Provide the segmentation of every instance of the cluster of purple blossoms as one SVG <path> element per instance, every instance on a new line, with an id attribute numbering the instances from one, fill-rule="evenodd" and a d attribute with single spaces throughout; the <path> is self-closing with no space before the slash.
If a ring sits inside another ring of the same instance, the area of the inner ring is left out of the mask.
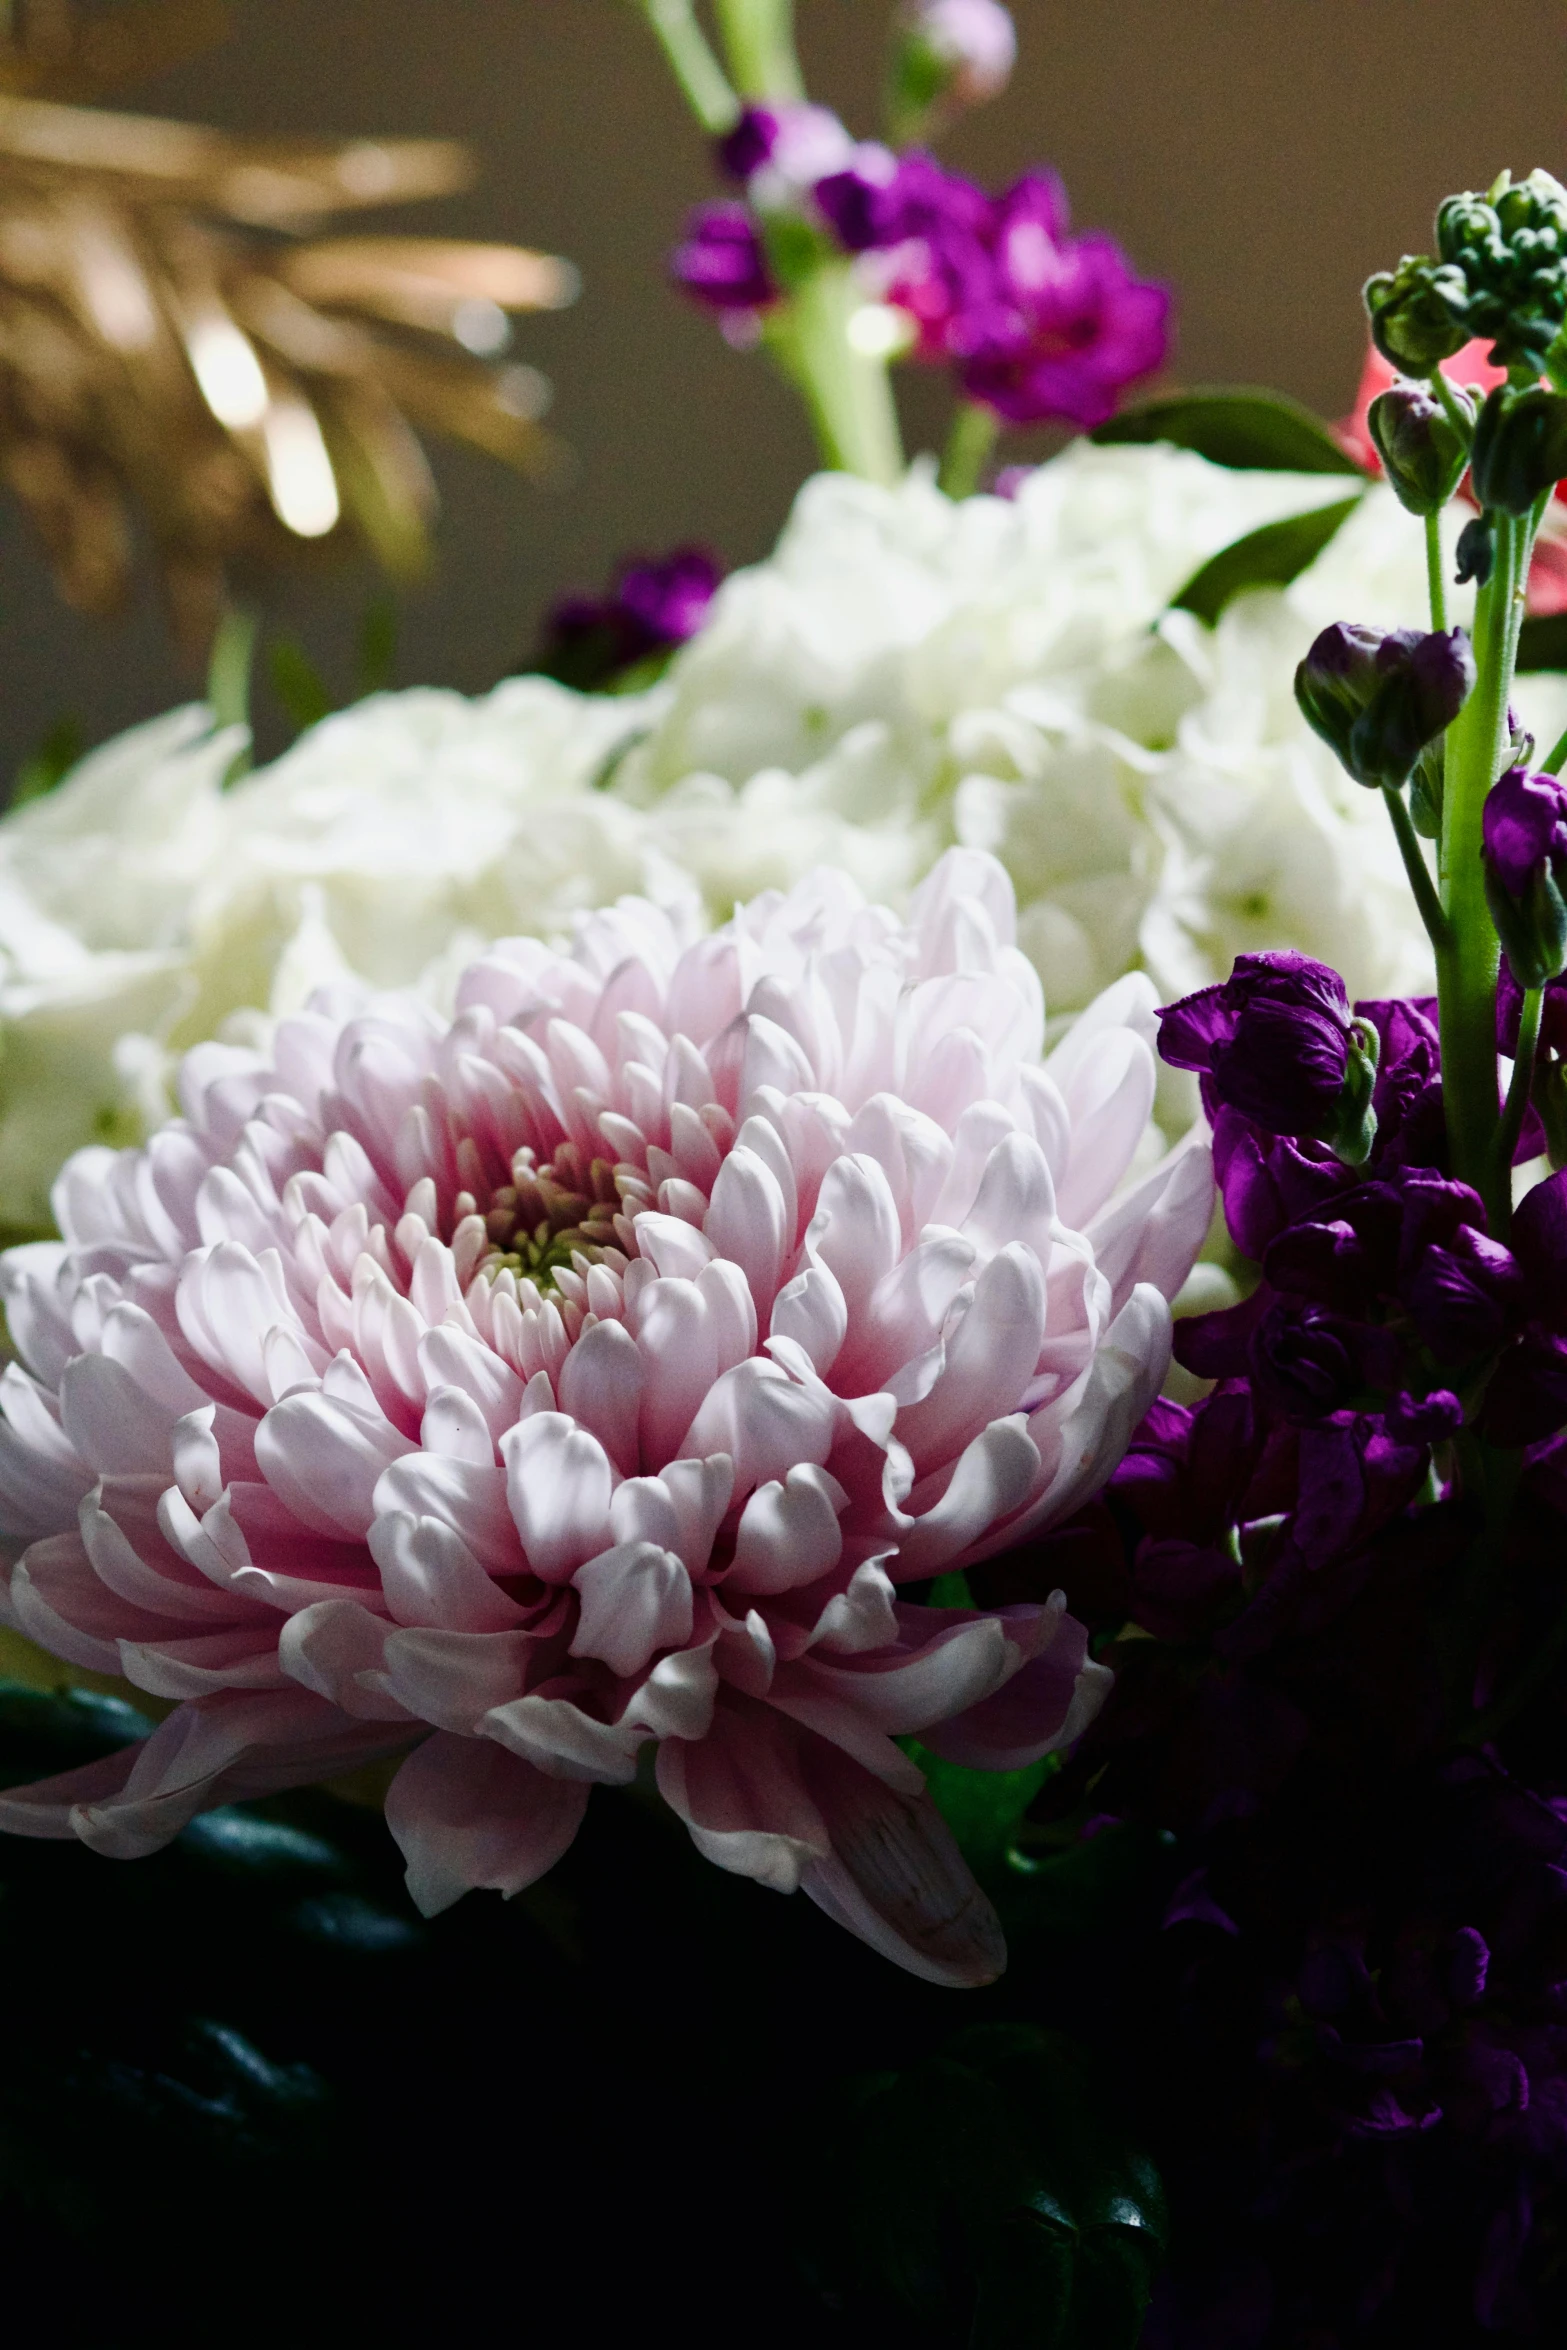
<path id="1" fill-rule="evenodd" d="M 883 146 L 853 143 L 834 116 L 804 106 L 749 110 L 720 146 L 721 165 L 749 199 L 698 207 L 672 263 L 676 281 L 743 335 L 784 291 L 769 251 L 768 222 L 783 218 L 806 223 L 839 251 L 863 258 L 868 286 L 910 320 L 916 358 L 953 367 L 962 394 L 1015 426 L 1055 419 L 1088 430 L 1110 417 L 1127 385 L 1159 368 L 1167 352 L 1170 297 L 1166 288 L 1137 278 L 1120 246 L 1106 234 L 1072 234 L 1065 192 L 1055 174 L 1031 171 L 996 199 L 920 150 L 897 156 Z"/>
<path id="2" fill-rule="evenodd" d="M 1212 1388 L 1194 1407 L 1156 1403 L 1102 1498 L 1040 1545 L 974 1577 L 990 1604 L 1060 1581 L 1118 1680 L 1100 1719 L 1045 1796 L 1060 1827 L 1093 1837 L 1120 1822 L 1157 1827 L 1178 1855 L 1140 2002 L 1160 2021 L 1144 2055 L 1182 2132 L 1169 2169 L 1183 2254 L 1148 2323 L 1155 2350 L 1523 2336 L 1559 2287 L 1550 2266 L 1567 2221 L 1567 1693 L 1559 1666 L 1567 1561 L 1567 1170 L 1529 1188 L 1500 1239 L 1478 1194 L 1450 1174 L 1434 1005 L 1348 1001 L 1336 973 L 1296 955 L 1267 955 L 1161 1014 L 1164 1058 L 1199 1072 L 1229 1232 L 1260 1273 L 1244 1303 L 1176 1324 L 1176 1358 Z M 1361 1038 L 1374 1075 L 1361 1164 L 1334 1148 Z M 1548 998 L 1553 1051 L 1567 1046 L 1567 990 Z M 1516 1157 L 1538 1154 L 1544 1137 L 1531 1115 Z"/>

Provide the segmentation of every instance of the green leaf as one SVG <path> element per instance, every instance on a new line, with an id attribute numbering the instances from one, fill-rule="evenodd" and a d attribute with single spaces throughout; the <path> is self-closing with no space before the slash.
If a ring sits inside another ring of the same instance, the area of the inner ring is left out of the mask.
<path id="1" fill-rule="evenodd" d="M 1567 612 L 1524 619 L 1521 626 L 1516 667 L 1520 672 L 1567 670 Z"/>
<path id="2" fill-rule="evenodd" d="M 1172 600 L 1172 608 L 1189 611 L 1213 626 L 1229 603 L 1242 592 L 1257 588 L 1289 586 L 1323 551 L 1360 502 L 1360 493 L 1263 526 L 1236 541 L 1205 562 Z"/>
<path id="3" fill-rule="evenodd" d="M 279 636 L 268 647 L 268 668 L 274 694 L 299 731 L 305 731 L 333 712 L 336 705 L 321 676 L 300 642 L 293 636 Z"/>
<path id="4" fill-rule="evenodd" d="M 1267 390 L 1238 387 L 1201 389 L 1163 395 L 1123 411 L 1089 436 L 1098 445 L 1144 444 L 1161 441 L 1194 451 L 1216 464 L 1234 470 L 1275 470 L 1354 475 L 1363 470 L 1339 443 L 1326 423 L 1299 403 Z"/>
<path id="5" fill-rule="evenodd" d="M 1085 2049 L 1065 2036 L 1020 2023 L 970 2027 L 929 2060 L 851 2083 L 807 2124 L 812 2161 L 803 2165 L 808 2264 L 820 2287 L 861 2317 L 980 2350 L 1134 2350 L 1167 2238 L 1168 2223 L 1160 2177 L 1117 2116 L 1104 2079 Z"/>
<path id="6" fill-rule="evenodd" d="M 924 1773 L 932 1796 L 975 1875 L 988 1883 L 1003 1872 L 1024 1815 L 1055 1763 L 1050 1757 L 1018 1770 L 1006 1772 L 982 1770 L 949 1762 L 910 1739 L 905 1742 L 913 1760 Z"/>
<path id="7" fill-rule="evenodd" d="M 86 747 L 82 724 L 74 715 L 66 714 L 54 722 L 32 753 L 16 771 L 9 804 L 14 807 L 51 792 L 79 761 Z"/>

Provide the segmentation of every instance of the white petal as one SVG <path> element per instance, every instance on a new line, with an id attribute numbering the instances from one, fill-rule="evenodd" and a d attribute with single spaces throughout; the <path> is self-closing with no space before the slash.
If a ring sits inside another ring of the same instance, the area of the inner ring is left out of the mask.
<path id="1" fill-rule="evenodd" d="M 639 1672 L 657 1650 L 679 1647 L 691 1638 L 693 1615 L 690 1574 L 679 1557 L 650 1541 L 640 1540 L 619 1544 L 582 1565 L 571 1579 L 581 1601 L 579 1623 L 568 1653 L 599 1658 L 622 1678 Z"/>
<path id="2" fill-rule="evenodd" d="M 541 1413 L 521 1423 L 502 1439 L 510 1511 L 532 1570 L 547 1582 L 565 1582 L 577 1566 L 607 1546 L 612 1475 L 609 1461 L 599 1442 L 561 1413 Z"/>
<path id="3" fill-rule="evenodd" d="M 772 1594 L 815 1581 L 835 1567 L 843 1550 L 839 1514 L 849 1505 L 844 1488 L 821 1467 L 807 1465 L 790 1469 L 784 1482 L 774 1480 L 758 1487 L 747 1499 L 736 1534 L 734 1562 L 725 1583 L 739 1591 Z"/>
<path id="4" fill-rule="evenodd" d="M 395 1510 L 377 1518 L 369 1532 L 369 1547 L 381 1574 L 383 1592 L 393 1620 L 403 1625 L 427 1625 L 467 1632 L 506 1630 L 523 1622 L 523 1612 L 497 1585 L 450 1524 L 439 1518 Z"/>

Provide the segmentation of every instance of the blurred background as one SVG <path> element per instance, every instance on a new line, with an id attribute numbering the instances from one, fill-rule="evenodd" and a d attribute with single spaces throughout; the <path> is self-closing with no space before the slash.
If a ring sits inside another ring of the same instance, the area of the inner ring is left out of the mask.
<path id="1" fill-rule="evenodd" d="M 450 444 L 427 443 L 443 499 L 436 570 L 402 601 L 394 680 L 481 689 L 524 663 L 545 607 L 563 591 L 600 586 L 622 555 L 705 539 L 732 566 L 766 550 L 812 457 L 797 403 L 757 358 L 738 355 L 666 284 L 665 258 L 688 206 L 715 191 L 704 148 L 641 24 L 612 0 L 234 0 L 231 37 L 194 60 L 113 91 L 109 104 L 250 132 L 456 136 L 474 148 L 481 176 L 470 193 L 365 220 L 364 228 L 515 241 L 571 257 L 584 280 L 576 308 L 517 321 L 513 351 L 554 383 L 553 425 L 575 452 L 571 477 L 546 492 Z M 1139 269 L 1177 287 L 1176 381 L 1268 382 L 1335 416 L 1349 406 L 1363 350 L 1359 282 L 1427 241 L 1435 201 L 1452 187 L 1486 184 L 1502 165 L 1567 167 L 1567 20 L 1558 0 L 1259 0 L 1095 0 L 1090 7 L 1012 0 L 1022 51 L 1010 91 L 961 123 L 942 151 L 951 164 L 994 186 L 1041 159 L 1064 174 L 1079 224 L 1115 231 Z M 123 623 L 92 623 L 61 606 L 17 508 L 0 505 L 0 785 L 66 714 L 91 743 L 200 689 L 171 648 L 150 575 Z M 812 95 L 873 134 L 888 0 L 800 0 L 801 38 Z M 369 563 L 283 588 L 270 617 L 298 634 L 326 679 L 346 693 L 358 625 L 375 583 Z M 935 439 L 942 386 L 902 374 L 910 449 Z M 259 706 L 264 749 L 286 738 L 280 712 Z"/>

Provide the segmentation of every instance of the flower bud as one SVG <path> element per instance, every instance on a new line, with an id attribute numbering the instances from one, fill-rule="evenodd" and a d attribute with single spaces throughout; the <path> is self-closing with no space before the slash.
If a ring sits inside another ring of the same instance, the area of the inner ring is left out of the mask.
<path id="1" fill-rule="evenodd" d="M 1420 256 L 1404 256 L 1396 272 L 1373 275 L 1363 290 L 1373 342 L 1395 368 L 1409 374 L 1426 375 L 1462 348 L 1474 332 L 1467 322 L 1468 287 L 1463 271 Z"/>
<path id="2" fill-rule="evenodd" d="M 1441 263 L 1458 268 L 1466 285 L 1466 310 L 1471 334 L 1492 340 L 1497 364 L 1525 366 L 1537 374 L 1567 312 L 1567 191 L 1548 173 L 1538 169 L 1515 186 L 1506 173 L 1487 194 L 1464 193 L 1448 198 L 1437 211 L 1437 237 Z"/>
<path id="3" fill-rule="evenodd" d="M 689 217 L 686 238 L 671 257 L 671 276 L 695 299 L 717 313 L 754 313 L 777 299 L 778 291 L 756 223 L 742 204 L 719 202 L 697 207 Z"/>
<path id="4" fill-rule="evenodd" d="M 1230 979 L 1160 1010 L 1159 1053 L 1169 1065 L 1201 1072 L 1209 1112 L 1228 1106 L 1268 1132 L 1326 1142 L 1347 1165 L 1364 1164 L 1377 1131 L 1372 1101 L 1380 1046 L 1374 1027 L 1352 1017 L 1342 981 L 1329 967 L 1291 952 L 1237 957 Z"/>
<path id="5" fill-rule="evenodd" d="M 1567 473 L 1567 397 L 1539 386 L 1520 391 L 1499 384 L 1487 395 L 1476 424 L 1471 461 L 1473 491 L 1483 508 L 1519 516 L 1529 512 L 1539 496 Z"/>
<path id="6" fill-rule="evenodd" d="M 1459 536 L 1456 549 L 1455 581 L 1461 585 L 1472 581 L 1483 587 L 1489 580 L 1494 569 L 1495 551 L 1492 516 L 1482 512 L 1465 525 Z"/>
<path id="7" fill-rule="evenodd" d="M 1421 385 L 1401 380 L 1371 402 L 1366 424 L 1391 487 L 1406 510 L 1423 517 L 1440 511 L 1456 490 L 1468 462 L 1468 447 L 1440 401 Z M 1467 397 L 1454 386 L 1454 399 L 1467 408 Z"/>
<path id="8" fill-rule="evenodd" d="M 1399 788 L 1405 783 L 1424 747 L 1442 733 L 1459 711 L 1474 682 L 1475 664 L 1467 633 L 1461 629 L 1425 634 L 1407 629 L 1388 633 L 1355 624 L 1335 624 L 1317 637 L 1295 674 L 1295 696 L 1308 725 L 1329 745 L 1352 778 L 1368 788 Z"/>
<path id="9" fill-rule="evenodd" d="M 1513 976 L 1524 989 L 1542 986 L 1567 967 L 1567 788 L 1556 777 L 1513 767 L 1492 787 L 1483 810 L 1483 855 L 1487 901 Z"/>
<path id="10" fill-rule="evenodd" d="M 1016 57 L 1016 34 L 1010 12 L 996 0 L 908 0 L 896 20 L 887 104 L 892 135 L 903 145 L 925 138 L 954 113 L 998 96 L 1010 78 Z"/>

